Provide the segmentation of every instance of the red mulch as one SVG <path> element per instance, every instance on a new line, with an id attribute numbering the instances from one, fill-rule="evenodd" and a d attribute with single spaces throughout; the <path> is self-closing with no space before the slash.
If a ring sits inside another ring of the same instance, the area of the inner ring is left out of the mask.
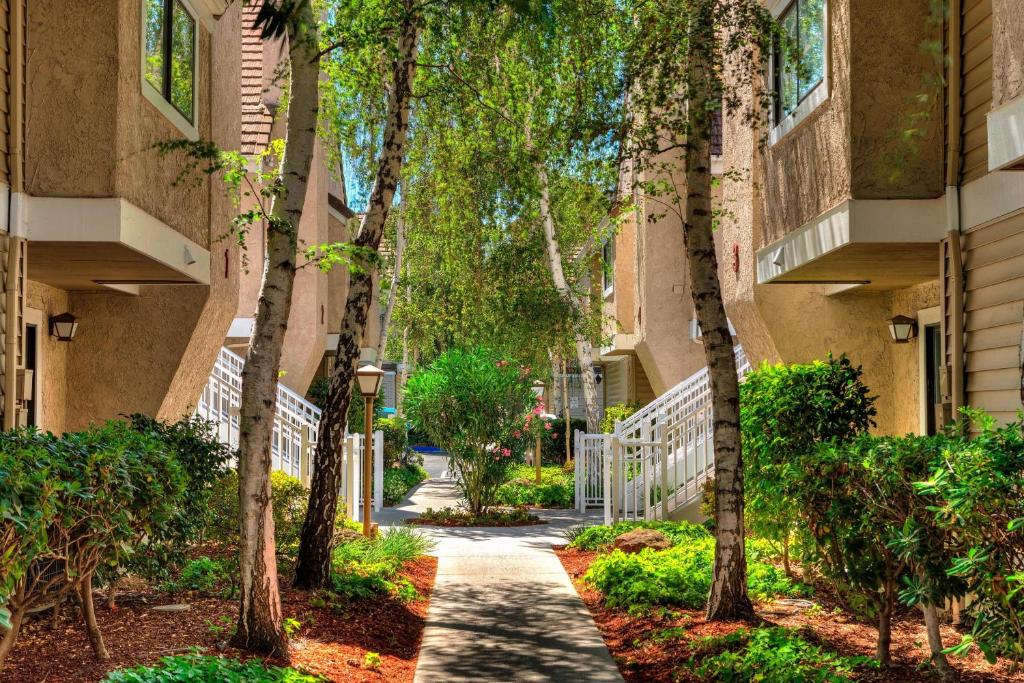
<path id="1" fill-rule="evenodd" d="M 226 632 L 210 630 L 225 618 L 231 631 L 237 614 L 237 600 L 186 595 L 171 597 L 152 592 L 137 599 L 125 598 L 114 613 L 99 603 L 96 614 L 112 661 L 95 662 L 79 617 L 68 608 L 55 629 L 51 628 L 48 613 L 26 624 L 0 676 L 0 681 L 16 683 L 97 682 L 112 669 L 154 663 L 162 656 L 187 653 L 192 646 L 203 647 L 208 654 L 223 654 L 244 659 L 244 653 L 225 647 Z M 412 681 L 437 565 L 436 557 L 424 557 L 408 563 L 402 573 L 425 599 L 406 604 L 390 597 L 353 601 L 338 609 L 309 605 L 310 594 L 282 587 L 282 599 L 285 616 L 297 619 L 303 625 L 291 639 L 292 665 L 338 682 Z M 186 602 L 192 607 L 186 612 L 170 613 L 152 611 L 153 605 Z M 367 651 L 380 653 L 383 664 L 374 672 L 361 667 Z M 152 602 L 141 602 L 147 596 Z"/>
<path id="2" fill-rule="evenodd" d="M 727 623 L 712 623 L 705 620 L 702 612 L 682 609 L 652 610 L 650 615 L 630 616 L 625 610 L 605 608 L 600 593 L 583 583 L 581 578 L 598 553 L 557 547 L 556 552 L 582 598 L 590 610 L 627 683 L 663 683 L 698 680 L 686 665 L 692 654 L 688 644 L 691 639 L 727 634 L 747 624 L 739 622 Z M 872 626 L 855 621 L 847 615 L 826 611 L 812 615 L 798 608 L 772 604 L 758 604 L 757 613 L 766 625 L 811 629 L 822 646 L 847 656 L 858 655 L 873 656 L 877 631 Z M 934 680 L 930 675 L 918 669 L 918 665 L 929 657 L 926 634 L 922 620 L 896 619 L 893 628 L 892 653 L 894 666 L 885 671 L 870 671 L 859 674 L 857 680 L 884 683 Z M 1012 673 L 1007 662 L 989 665 L 980 654 L 976 653 L 965 659 L 951 658 L 951 662 L 961 673 L 963 683 L 995 682 L 999 683 L 1024 682 L 1024 673 Z M 943 626 L 943 640 L 949 644 L 959 642 L 961 635 L 953 626 Z M 682 635 L 657 642 L 652 636 L 669 628 L 685 629 Z"/>

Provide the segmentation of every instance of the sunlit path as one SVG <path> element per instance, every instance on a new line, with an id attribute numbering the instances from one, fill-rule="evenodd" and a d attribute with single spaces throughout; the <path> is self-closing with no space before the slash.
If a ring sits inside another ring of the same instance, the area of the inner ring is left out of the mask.
<path id="1" fill-rule="evenodd" d="M 513 528 L 422 528 L 438 542 L 434 552 L 439 559 L 435 590 L 430 605 L 415 678 L 418 683 L 445 681 L 622 681 L 588 611 L 550 546 L 564 542 L 561 531 L 585 518 L 571 510 L 540 513 L 550 524 Z M 425 465 L 432 476 L 397 507 L 385 510 L 381 520 L 394 524 L 428 507 L 455 506 L 459 499 L 458 489 L 451 480 L 437 475 L 446 474 L 445 458 L 427 455 Z"/>

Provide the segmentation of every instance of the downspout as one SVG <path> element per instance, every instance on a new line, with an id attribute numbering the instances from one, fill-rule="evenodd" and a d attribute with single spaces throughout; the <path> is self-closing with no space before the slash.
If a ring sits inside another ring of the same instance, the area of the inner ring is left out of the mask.
<path id="1" fill-rule="evenodd" d="M 25 19 L 25 0 L 14 0 L 10 5 L 9 23 L 11 56 L 11 98 L 10 127 L 11 181 L 8 194 L 8 249 L 4 287 L 6 322 L 3 342 L 5 349 L 3 385 L 3 426 L 6 431 L 15 427 L 16 389 L 19 332 L 16 328 L 20 322 L 18 286 L 22 279 L 18 271 L 24 239 L 21 235 L 23 218 L 21 195 L 24 191 L 23 165 L 24 111 L 24 91 Z"/>
<path id="2" fill-rule="evenodd" d="M 949 58 L 947 93 L 947 123 L 948 137 L 946 167 L 946 204 L 947 236 L 950 252 L 949 284 L 951 304 L 949 337 L 950 343 L 950 394 L 953 417 L 957 418 L 964 403 L 964 284 L 961 236 L 960 190 L 961 119 L 961 0 L 950 0 L 947 30 L 947 42 Z"/>

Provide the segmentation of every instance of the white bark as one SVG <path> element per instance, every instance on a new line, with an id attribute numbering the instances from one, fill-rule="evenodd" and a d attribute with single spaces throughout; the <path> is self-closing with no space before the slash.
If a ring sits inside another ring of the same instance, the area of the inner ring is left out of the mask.
<path id="1" fill-rule="evenodd" d="M 405 199 L 403 194 L 396 230 L 395 260 L 393 266 L 393 271 L 391 276 L 387 302 L 381 327 L 376 357 L 378 364 L 383 360 L 386 349 L 393 312 L 397 296 L 397 289 L 400 278 L 405 246 Z"/>
<path id="2" fill-rule="evenodd" d="M 537 161 L 535 165 L 541 192 L 540 209 L 548 255 L 548 263 L 556 290 L 565 301 L 576 311 L 585 314 L 585 302 L 580 301 L 570 288 L 565 275 L 560 247 L 555 230 L 554 222 L 550 201 L 547 169 L 543 163 Z M 574 337 L 582 384 L 587 418 L 587 432 L 596 434 L 599 430 L 600 419 L 593 360 L 590 341 L 581 331 L 575 331 Z M 568 395 L 563 398 L 568 405 Z"/>
<path id="3" fill-rule="evenodd" d="M 240 517 L 240 607 L 236 633 L 232 641 L 235 646 L 288 659 L 287 642 L 283 629 L 270 498 L 271 445 L 281 353 L 290 310 L 296 269 L 298 232 L 316 140 L 319 75 L 317 26 L 310 4 L 305 4 L 288 30 L 290 91 L 285 150 L 280 169 L 282 191 L 273 202 L 267 227 L 267 258 L 252 338 L 242 375 L 239 456 Z"/>

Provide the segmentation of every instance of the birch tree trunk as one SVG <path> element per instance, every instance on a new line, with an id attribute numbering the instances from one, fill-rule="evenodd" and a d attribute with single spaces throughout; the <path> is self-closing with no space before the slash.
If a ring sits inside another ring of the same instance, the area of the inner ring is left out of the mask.
<path id="1" fill-rule="evenodd" d="M 341 446 L 344 435 L 353 382 L 359 359 L 372 295 L 372 277 L 368 269 L 360 273 L 351 273 L 345 311 L 339 336 L 336 365 L 329 387 L 318 433 L 317 456 L 307 513 L 302 530 L 294 586 L 309 589 L 329 586 L 335 517 L 342 476 Z M 391 207 L 402 168 L 407 140 L 413 79 L 421 27 L 410 0 L 405 0 L 406 16 L 400 28 L 397 56 L 393 64 L 393 83 L 389 94 L 381 157 L 367 209 L 354 244 L 376 250 L 379 246 L 385 222 Z"/>
<path id="2" fill-rule="evenodd" d="M 556 289 L 562 298 L 576 311 L 584 311 L 584 302 L 579 301 L 570 288 L 565 276 L 560 246 L 557 239 L 550 202 L 548 177 L 546 167 L 541 161 L 535 164 L 541 193 L 540 208 L 548 256 L 548 262 Z M 590 342 L 583 333 L 576 331 L 574 337 L 581 377 L 587 418 L 587 432 L 596 434 L 599 430 L 600 419 L 593 360 Z M 563 398 L 568 405 L 568 395 Z"/>
<path id="3" fill-rule="evenodd" d="M 242 375 L 239 456 L 240 518 L 240 598 L 238 622 L 232 646 L 281 658 L 288 659 L 287 639 L 283 629 L 270 494 L 271 449 L 281 353 L 290 309 L 296 268 L 297 236 L 315 144 L 319 104 L 318 95 L 319 74 L 318 31 L 310 3 L 304 3 L 288 28 L 290 91 L 285 150 L 281 165 L 281 190 L 275 198 L 267 226 L 267 259 L 253 333 Z"/>
<path id="4" fill-rule="evenodd" d="M 693 303 L 702 334 L 712 396 L 715 473 L 715 558 L 707 614 L 708 620 L 749 619 L 755 615 L 747 591 L 744 533 L 743 478 L 739 421 L 739 385 L 732 342 L 722 296 L 712 226 L 711 193 L 711 111 L 719 105 L 713 101 L 715 75 L 711 67 L 717 39 L 712 0 L 699 0 L 691 16 L 687 81 L 690 91 L 687 114 L 686 189 L 684 239 Z"/>
<path id="5" fill-rule="evenodd" d="M 393 312 L 397 296 L 397 288 L 399 283 L 405 245 L 405 200 L 403 195 L 400 210 L 400 214 L 396 228 L 396 237 L 395 258 L 385 310 L 380 333 L 380 338 L 377 348 L 377 359 L 378 365 L 384 357 L 386 349 Z"/>

